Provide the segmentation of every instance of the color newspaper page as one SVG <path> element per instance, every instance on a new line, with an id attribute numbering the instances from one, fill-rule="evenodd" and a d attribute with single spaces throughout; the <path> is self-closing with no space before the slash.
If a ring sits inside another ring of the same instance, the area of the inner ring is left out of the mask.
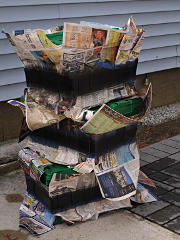
<path id="1" fill-rule="evenodd" d="M 65 48 L 85 49 L 87 49 L 91 47 L 92 39 L 92 28 L 87 26 L 82 25 L 73 23 L 69 23 L 65 22 L 64 24 L 63 37 L 63 44 Z"/>
<path id="2" fill-rule="evenodd" d="M 136 121 L 126 117 L 113 110 L 109 107 L 107 105 L 103 104 L 101 108 L 94 114 L 94 116 L 81 127 L 81 130 L 89 134 L 103 134 L 126 126 L 136 122 Z"/>
<path id="3" fill-rule="evenodd" d="M 129 143 L 125 145 L 122 145 L 113 152 L 104 155 L 100 157 L 97 161 L 98 162 L 94 167 L 94 171 L 96 175 L 101 192 L 103 197 L 110 200 L 115 201 L 125 199 L 131 196 L 135 195 L 137 185 L 139 169 L 139 155 L 136 143 Z"/>

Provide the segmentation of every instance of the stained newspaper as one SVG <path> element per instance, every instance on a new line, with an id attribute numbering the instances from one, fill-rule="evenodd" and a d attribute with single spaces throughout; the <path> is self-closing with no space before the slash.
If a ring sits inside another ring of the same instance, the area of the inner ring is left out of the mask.
<path id="1" fill-rule="evenodd" d="M 117 149 L 110 153 L 108 153 L 100 157 L 97 160 L 98 163 L 94 166 L 94 171 L 96 175 L 101 192 L 103 197 L 110 200 L 115 201 L 122 200 L 127 198 L 135 194 L 136 192 L 139 168 L 139 156 L 136 143 L 130 143 L 121 146 Z"/>

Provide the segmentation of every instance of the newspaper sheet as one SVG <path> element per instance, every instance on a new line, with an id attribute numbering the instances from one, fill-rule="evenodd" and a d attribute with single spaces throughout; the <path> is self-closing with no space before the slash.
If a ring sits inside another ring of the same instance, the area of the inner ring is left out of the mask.
<path id="1" fill-rule="evenodd" d="M 26 193 L 24 200 L 20 207 L 20 214 L 19 225 L 22 227 L 24 227 L 33 234 L 36 235 L 40 235 L 53 229 L 54 216 L 46 207 L 46 206 L 41 203 L 28 193 Z"/>
<path id="2" fill-rule="evenodd" d="M 50 163 L 47 159 L 43 158 L 42 159 L 39 155 L 39 158 L 32 159 L 30 162 L 30 176 L 35 180 L 39 180 L 40 182 L 41 177 L 44 173 L 44 169 L 48 166 L 52 165 L 52 163 Z"/>
<path id="3" fill-rule="evenodd" d="M 79 163 L 80 163 L 81 155 L 80 153 L 72 149 L 65 147 L 61 146 L 53 145 L 53 143 L 46 145 L 45 146 L 44 142 L 39 139 L 35 141 L 31 140 L 28 141 L 27 146 L 31 149 L 38 152 L 47 159 L 51 162 L 64 165 L 75 165 Z"/>
<path id="4" fill-rule="evenodd" d="M 84 174 L 81 174 L 77 176 L 75 175 L 76 176 L 61 175 L 63 174 L 54 173 L 49 185 L 49 194 L 52 198 L 53 197 L 57 195 L 60 195 L 64 193 L 78 191 L 76 190 L 91 188 L 97 186 L 97 183 L 96 178 L 94 172 L 90 173 Z"/>
<path id="5" fill-rule="evenodd" d="M 155 201 L 159 200 L 157 196 L 148 189 L 147 189 L 139 183 L 138 184 L 136 194 L 130 198 L 133 201 L 139 203 L 146 203 Z"/>
<path id="6" fill-rule="evenodd" d="M 134 44 L 135 41 L 136 43 L 136 39 L 137 37 L 138 31 L 133 21 L 132 17 L 130 17 L 128 21 L 127 26 L 128 31 L 127 32 L 123 37 L 119 46 L 118 52 L 116 56 L 115 66 L 126 62 L 127 61 L 132 48 L 133 48 Z"/>
<path id="7" fill-rule="evenodd" d="M 130 117 L 132 118 L 130 119 L 135 119 L 139 121 L 143 119 L 148 113 L 150 111 L 152 100 L 152 84 L 150 83 L 147 89 L 145 94 L 140 97 L 144 100 L 144 110 L 140 113 Z"/>
<path id="8" fill-rule="evenodd" d="M 34 57 L 39 64 L 40 65 L 44 68 L 46 68 L 53 69 L 59 71 L 61 70 L 61 62 L 62 46 L 61 48 L 55 49 L 37 50 L 31 50 L 30 52 Z"/>
<path id="9" fill-rule="evenodd" d="M 103 61 L 107 61 L 111 63 L 112 64 L 114 64 L 115 59 L 118 49 L 120 42 L 126 31 L 122 28 L 117 27 L 104 24 L 95 23 L 91 22 L 81 21 L 81 25 L 82 24 L 93 27 L 95 29 L 99 29 L 99 31 L 105 31 L 104 33 L 104 37 L 106 37 L 106 41 L 103 41 L 101 45 L 102 46 L 103 46 L 101 53 L 101 58 L 99 58 Z"/>
<path id="10" fill-rule="evenodd" d="M 148 87 L 147 91 L 144 97 L 145 107 L 145 111 L 141 119 L 142 119 L 147 115 L 150 110 L 152 101 L 152 84 L 150 83 Z"/>
<path id="11" fill-rule="evenodd" d="M 95 28 L 96 27 L 93 28 L 89 26 L 80 24 L 70 23 L 65 22 L 64 25 L 63 44 L 65 48 L 85 49 L 88 49 L 92 47 L 94 48 L 97 47 L 102 46 L 105 44 L 107 35 L 107 29 Z"/>
<path id="12" fill-rule="evenodd" d="M 75 98 L 67 96 L 64 94 L 58 93 L 48 90 L 41 88 L 28 88 L 27 90 L 28 100 L 32 102 L 34 106 L 37 106 L 39 110 L 42 108 L 48 110 L 49 114 L 52 112 L 52 116 L 58 115 L 73 119 L 75 121 L 82 121 L 82 116 L 83 118 L 84 113 L 83 109 L 92 106 L 102 105 L 102 104 L 110 101 L 117 98 L 119 99 L 136 95 L 137 93 L 135 89 L 134 83 L 126 83 L 124 84 L 120 84 L 116 86 L 110 88 L 106 88 L 102 90 L 79 96 Z M 13 102 L 8 102 L 13 104 Z"/>
<path id="13" fill-rule="evenodd" d="M 112 28 L 116 29 L 123 30 L 123 29 L 116 26 L 109 25 L 107 24 L 103 24 L 94 22 L 80 21 L 80 24 L 85 25 L 96 28 L 98 28 L 102 29 L 100 28 L 105 29 L 114 29 Z"/>
<path id="14" fill-rule="evenodd" d="M 92 28 L 92 40 L 94 49 L 96 47 L 102 46 L 106 43 L 107 33 L 108 31 L 104 29 L 102 29 Z"/>
<path id="15" fill-rule="evenodd" d="M 90 159 L 86 158 L 87 160 L 84 162 L 82 162 L 76 165 L 73 169 L 73 170 L 83 174 L 89 173 L 93 171 L 94 167 L 95 160 L 94 158 Z"/>
<path id="16" fill-rule="evenodd" d="M 18 56 L 25 66 L 31 65 L 36 66 L 40 66 L 55 69 L 59 71 L 61 66 L 60 62 L 61 58 L 62 46 L 56 45 L 51 42 L 46 35 L 45 32 L 47 32 L 51 33 L 51 29 L 46 31 L 39 29 L 35 29 L 37 30 L 29 30 L 15 31 L 15 34 L 11 34 L 6 33 L 6 35 L 17 53 Z"/>
<path id="17" fill-rule="evenodd" d="M 99 214 L 117 209 L 124 208 L 130 208 L 131 206 L 130 199 L 127 199 L 119 201 L 113 202 L 115 201 L 110 201 L 106 199 L 99 201 L 90 203 L 83 205 L 64 211 L 60 213 L 55 214 L 56 216 L 60 216 L 64 221 L 70 224 L 74 224 L 76 222 L 81 222 L 86 221 L 91 219 L 91 220 L 95 219 L 96 220 L 98 218 Z"/>
<path id="18" fill-rule="evenodd" d="M 26 164 L 28 168 L 30 166 L 30 162 L 34 159 L 39 159 L 39 155 L 33 150 L 28 148 L 23 148 L 25 149 L 20 150 L 18 154 L 18 160 L 22 161 L 22 163 L 23 161 L 25 165 Z"/>
<path id="19" fill-rule="evenodd" d="M 138 182 L 143 184 L 148 185 L 152 187 L 156 187 L 154 183 L 146 174 L 141 171 L 139 171 Z"/>
<path id="20" fill-rule="evenodd" d="M 69 72 L 80 71 L 84 70 L 84 68 L 85 56 L 86 52 L 82 50 L 72 49 L 68 49 L 64 48 L 62 54 L 62 68 L 62 73 Z"/>
<path id="21" fill-rule="evenodd" d="M 42 157 L 36 152 L 31 149 L 25 148 L 21 150 L 18 155 L 18 159 L 21 163 L 22 167 L 26 174 L 30 175 L 34 180 L 36 180 L 40 181 L 41 177 L 44 173 L 44 168 L 48 166 L 53 164 L 48 161 L 48 160 Z"/>
<path id="22" fill-rule="evenodd" d="M 142 49 L 142 47 L 144 39 L 145 32 L 142 30 L 140 31 L 139 29 L 139 33 L 138 31 L 134 45 L 131 50 L 129 56 L 129 60 L 134 60 L 139 57 L 141 49 Z"/>
<path id="23" fill-rule="evenodd" d="M 27 143 L 27 147 L 34 151 L 38 152 L 42 158 L 48 159 L 50 162 L 64 165 L 71 166 L 76 171 L 80 173 L 88 173 L 92 172 L 94 163 L 94 158 L 90 158 L 90 157 L 77 151 L 70 148 L 64 147 L 56 144 L 56 145 L 49 141 L 48 142 L 44 139 L 30 138 L 29 139 Z"/>
<path id="24" fill-rule="evenodd" d="M 136 120 L 133 120 L 124 116 L 113 110 L 109 107 L 107 105 L 103 104 L 101 108 L 94 114 L 94 116 L 81 127 L 81 130 L 89 134 L 94 134 L 98 135 L 99 134 L 103 134 L 126 126 L 136 122 Z"/>
<path id="25" fill-rule="evenodd" d="M 107 61 L 111 63 L 112 64 L 116 63 L 115 62 L 116 57 L 119 45 L 124 35 L 124 33 L 118 32 L 112 30 L 108 30 L 108 34 L 106 43 L 103 48 L 101 56 L 101 60 L 103 61 Z"/>
<path id="26" fill-rule="evenodd" d="M 91 47 L 92 45 L 92 28 L 87 26 L 82 25 L 73 23 L 69 23 L 65 22 L 64 24 L 63 43 L 64 47 L 67 48 L 83 49 L 87 49 Z"/>
<path id="27" fill-rule="evenodd" d="M 98 47 L 92 48 L 91 49 L 85 50 L 85 67 L 90 65 L 91 67 L 96 64 L 96 61 L 101 59 L 101 56 L 102 46 Z"/>
<path id="28" fill-rule="evenodd" d="M 86 119 L 88 120 L 80 129 L 86 133 L 99 135 L 97 134 L 104 134 L 104 133 L 112 131 L 137 122 L 138 121 L 142 119 L 146 116 L 150 109 L 152 100 L 152 86 L 150 83 L 149 86 L 145 95 L 143 98 L 145 106 L 143 111 L 135 115 L 130 118 L 124 116 L 113 110 L 105 104 L 101 106 L 101 107 L 93 116 L 93 113 L 89 114 Z"/>
<path id="29" fill-rule="evenodd" d="M 65 117 L 62 113 L 62 115 L 58 115 L 51 111 L 47 109 L 43 106 L 37 104 L 31 97 L 27 92 L 25 96 L 26 114 L 26 121 L 29 128 L 29 129 L 33 131 L 33 130 L 37 129 L 50 125 L 54 123 L 57 123 L 66 118 Z"/>
<path id="30" fill-rule="evenodd" d="M 23 31 L 22 34 L 15 35 L 6 33 L 7 38 L 8 38 L 20 59 L 23 63 L 25 66 L 30 65 L 40 65 L 40 63 L 39 59 L 38 59 L 31 54 L 31 51 L 40 50 L 51 48 L 57 48 L 59 47 L 55 45 L 48 39 L 43 30 L 39 29 L 38 29 L 31 31 L 30 29 L 29 31 L 27 30 Z"/>
<path id="31" fill-rule="evenodd" d="M 60 115 L 64 113 L 64 111 L 68 110 L 69 109 L 76 103 L 76 99 L 67 95 L 42 88 L 28 88 L 27 90 L 29 97 L 31 97 L 35 103 L 36 102 L 39 105 L 44 107 L 53 112 L 56 114 Z"/>
<path id="32" fill-rule="evenodd" d="M 105 154 L 97 159 L 97 163 L 94 167 L 94 171 L 96 175 L 101 192 L 103 197 L 110 200 L 115 201 L 122 200 L 134 195 L 135 195 L 136 191 L 138 177 L 139 169 L 139 155 L 136 143 L 129 143 L 121 146 L 113 152 Z"/>

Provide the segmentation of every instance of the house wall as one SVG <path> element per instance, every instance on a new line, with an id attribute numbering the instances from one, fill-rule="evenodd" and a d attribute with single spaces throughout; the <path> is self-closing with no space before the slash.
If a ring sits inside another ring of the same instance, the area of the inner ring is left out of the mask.
<path id="1" fill-rule="evenodd" d="M 146 30 L 146 34 L 142 52 L 140 56 L 137 72 L 138 75 L 148 73 L 175 68 L 180 66 L 180 0 L 150 0 L 152 1 L 142 0 L 138 1 L 134 0 L 110 0 L 112 1 L 104 0 L 31 0 L 27 1 L 21 0 L 8 0 L 4 1 L 0 1 L 0 29 L 11 33 L 14 29 L 41 28 L 46 29 L 52 26 L 62 25 L 64 21 L 77 22 L 81 20 L 91 21 L 103 23 L 107 23 L 113 25 L 122 26 L 126 23 L 128 18 L 132 15 L 136 24 Z M 22 65 L 16 54 L 6 38 L 4 34 L 0 34 L 0 101 L 19 97 L 23 94 L 23 90 L 25 86 L 25 78 Z"/>

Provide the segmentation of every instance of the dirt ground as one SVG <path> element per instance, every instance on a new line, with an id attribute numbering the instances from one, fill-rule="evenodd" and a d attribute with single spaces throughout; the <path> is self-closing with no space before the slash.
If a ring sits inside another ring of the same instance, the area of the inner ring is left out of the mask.
<path id="1" fill-rule="evenodd" d="M 146 146 L 160 141 L 174 136 L 180 134 L 180 118 L 178 118 L 178 119 L 166 122 L 158 125 L 152 126 L 144 126 L 140 125 L 138 126 L 137 135 L 137 142 L 140 148 L 141 148 Z"/>

